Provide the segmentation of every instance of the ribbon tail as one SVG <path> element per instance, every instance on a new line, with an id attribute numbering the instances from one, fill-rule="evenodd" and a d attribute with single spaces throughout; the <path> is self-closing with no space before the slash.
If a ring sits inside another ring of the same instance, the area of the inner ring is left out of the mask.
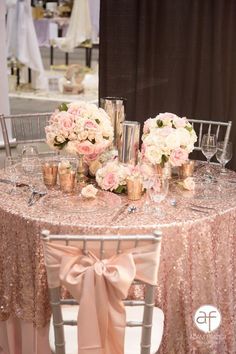
<path id="1" fill-rule="evenodd" d="M 95 278 L 93 268 L 87 270 L 84 276 L 84 281 L 83 286 L 86 291 L 83 291 L 80 301 L 80 307 L 78 317 L 78 352 L 81 354 L 103 354 L 102 349 L 102 344 L 100 332 L 100 326 L 97 311 L 96 301 L 95 282 Z"/>

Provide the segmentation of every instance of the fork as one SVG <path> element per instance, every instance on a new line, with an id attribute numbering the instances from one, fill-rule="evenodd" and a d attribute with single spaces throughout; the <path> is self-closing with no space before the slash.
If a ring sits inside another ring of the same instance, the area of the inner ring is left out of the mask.
<path id="1" fill-rule="evenodd" d="M 47 194 L 46 192 L 42 192 L 35 190 L 33 190 L 29 198 L 28 202 L 28 206 L 31 206 L 35 204 L 36 202 L 37 201 L 42 197 Z M 38 196 L 38 198 L 35 197 Z"/>

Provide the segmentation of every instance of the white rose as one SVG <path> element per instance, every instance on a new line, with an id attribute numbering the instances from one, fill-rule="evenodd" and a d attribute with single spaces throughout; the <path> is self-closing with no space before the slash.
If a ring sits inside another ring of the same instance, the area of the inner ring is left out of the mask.
<path id="1" fill-rule="evenodd" d="M 85 198 L 95 198 L 98 191 L 92 184 L 90 184 L 88 185 L 81 190 L 81 195 Z"/>
<path id="2" fill-rule="evenodd" d="M 187 129 L 183 128 L 178 128 L 177 131 L 180 141 L 180 145 L 183 146 L 187 146 L 189 144 L 191 140 L 189 132 L 188 133 Z"/>
<path id="3" fill-rule="evenodd" d="M 166 137 L 165 141 L 167 148 L 170 148 L 168 149 L 172 150 L 176 149 L 180 147 L 180 138 L 177 132 L 178 131 L 175 131 L 170 134 L 170 135 Z"/>
<path id="4" fill-rule="evenodd" d="M 77 151 L 75 141 L 69 141 L 66 146 L 66 150 L 69 154 L 76 155 L 77 155 Z"/>
<path id="5" fill-rule="evenodd" d="M 158 149 L 154 146 L 147 146 L 146 148 L 145 155 L 148 160 L 153 164 L 157 164 L 161 163 L 162 151 Z"/>
<path id="6" fill-rule="evenodd" d="M 65 141 L 65 137 L 62 135 L 60 134 L 56 136 L 56 141 L 59 143 L 63 143 Z"/>
<path id="7" fill-rule="evenodd" d="M 183 184 L 182 184 L 184 188 L 185 189 L 191 191 L 193 191 L 195 188 L 195 183 L 192 177 L 186 177 L 188 178 L 184 179 Z"/>

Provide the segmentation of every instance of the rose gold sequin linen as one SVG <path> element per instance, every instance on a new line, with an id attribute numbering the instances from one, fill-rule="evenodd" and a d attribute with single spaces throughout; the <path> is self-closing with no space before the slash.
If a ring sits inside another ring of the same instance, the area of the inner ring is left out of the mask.
<path id="1" fill-rule="evenodd" d="M 162 218 L 158 218 L 155 212 L 144 213 L 140 209 L 141 201 L 129 203 L 137 206 L 137 212 L 129 215 L 126 210 L 117 220 L 112 222 L 114 211 L 108 214 L 95 212 L 82 214 L 47 209 L 43 203 L 43 198 L 31 207 L 27 206 L 27 194 L 24 190 L 18 195 L 9 196 L 6 191 L 10 187 L 0 182 L 0 320 L 7 320 L 11 314 L 23 320 L 31 321 L 39 328 L 45 326 L 50 317 L 50 311 L 47 287 L 47 282 L 40 239 L 40 231 L 45 228 L 57 233 L 121 233 L 147 233 L 159 227 L 163 232 L 161 259 L 159 272 L 158 287 L 156 293 L 156 305 L 164 310 L 165 324 L 163 340 L 159 353 L 164 354 L 185 354 L 189 353 L 202 354 L 232 354 L 236 353 L 236 218 L 236 193 L 233 192 L 207 200 L 195 199 L 191 192 L 180 192 L 173 188 L 168 197 L 161 207 L 165 214 Z M 197 329 L 193 322 L 193 315 L 200 305 L 210 304 L 216 306 L 220 310 L 222 317 L 221 326 L 213 333 L 205 334 Z M 191 202 L 200 205 L 211 207 L 206 214 L 194 211 L 189 208 Z M 142 288 L 136 286 L 131 292 L 132 297 L 143 297 Z M 170 200 L 175 196 L 177 203 L 176 207 L 170 206 Z"/>

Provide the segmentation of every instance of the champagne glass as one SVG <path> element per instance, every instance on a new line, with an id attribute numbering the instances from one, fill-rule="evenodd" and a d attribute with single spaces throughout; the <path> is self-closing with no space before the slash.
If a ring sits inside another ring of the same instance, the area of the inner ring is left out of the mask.
<path id="1" fill-rule="evenodd" d="M 226 164 L 231 160 L 232 156 L 232 143 L 230 142 L 226 143 L 223 141 L 219 142 L 217 142 L 217 146 L 216 157 L 218 161 L 221 165 L 221 169 L 220 173 L 222 174 L 226 174 L 227 173 L 227 169 L 225 167 Z"/>

